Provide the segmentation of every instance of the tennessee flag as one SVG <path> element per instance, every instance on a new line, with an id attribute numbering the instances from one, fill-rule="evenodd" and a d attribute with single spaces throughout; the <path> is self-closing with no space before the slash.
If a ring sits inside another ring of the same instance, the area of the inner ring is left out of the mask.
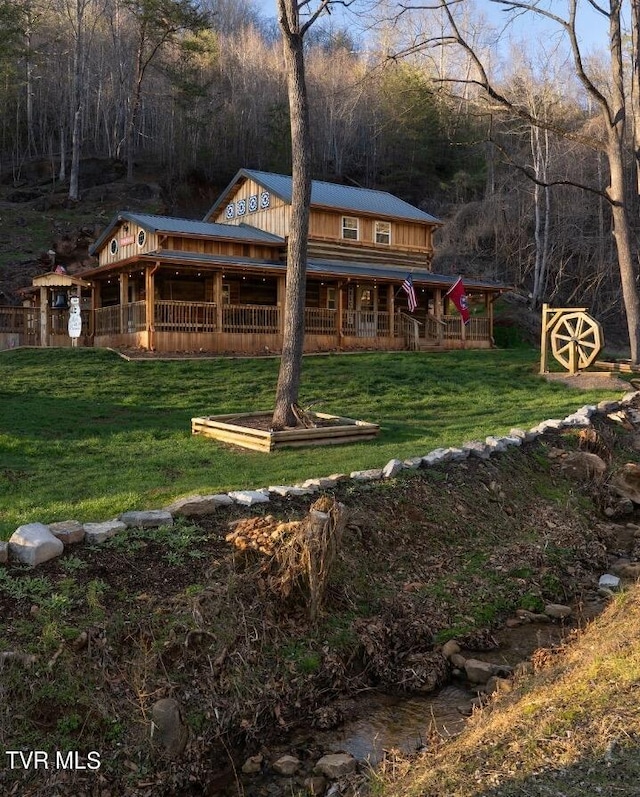
<path id="1" fill-rule="evenodd" d="M 455 305 L 459 312 L 465 325 L 469 323 L 470 315 L 466 293 L 461 277 L 458 278 L 458 279 L 445 295 L 450 298 Z"/>

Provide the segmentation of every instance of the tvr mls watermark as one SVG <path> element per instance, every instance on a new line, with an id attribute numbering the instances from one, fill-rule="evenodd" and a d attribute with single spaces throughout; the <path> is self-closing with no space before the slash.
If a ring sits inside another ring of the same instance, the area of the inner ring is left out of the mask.
<path id="1" fill-rule="evenodd" d="M 21 769 L 26 770 L 45 770 L 94 771 L 99 770 L 101 765 L 100 753 L 96 751 L 91 751 L 85 754 L 75 751 L 56 751 L 52 753 L 40 750 L 24 751 L 16 750 L 4 751 L 9 760 L 9 768 L 13 770 Z"/>

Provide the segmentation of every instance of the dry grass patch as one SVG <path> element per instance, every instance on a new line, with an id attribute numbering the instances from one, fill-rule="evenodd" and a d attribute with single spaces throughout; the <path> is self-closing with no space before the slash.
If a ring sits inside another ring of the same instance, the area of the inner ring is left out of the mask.
<path id="1" fill-rule="evenodd" d="M 534 676 L 521 680 L 512 694 L 498 696 L 489 707 L 475 714 L 462 734 L 452 741 L 441 741 L 417 760 L 407 761 L 398 777 L 388 780 L 383 773 L 378 784 L 388 797 L 432 796 L 469 797 L 509 795 L 553 795 L 638 794 L 638 749 L 640 738 L 640 587 L 635 587 L 620 597 L 559 656 L 549 658 L 550 664 Z"/>

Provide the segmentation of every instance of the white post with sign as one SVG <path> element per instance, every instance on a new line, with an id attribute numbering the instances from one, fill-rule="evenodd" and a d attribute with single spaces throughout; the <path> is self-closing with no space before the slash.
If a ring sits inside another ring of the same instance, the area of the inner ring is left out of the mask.
<path id="1" fill-rule="evenodd" d="M 80 301 L 79 297 L 70 297 L 70 304 L 68 324 L 68 333 L 72 341 L 72 346 L 76 347 L 79 336 L 80 337 L 82 330 L 82 323 L 80 307 Z"/>

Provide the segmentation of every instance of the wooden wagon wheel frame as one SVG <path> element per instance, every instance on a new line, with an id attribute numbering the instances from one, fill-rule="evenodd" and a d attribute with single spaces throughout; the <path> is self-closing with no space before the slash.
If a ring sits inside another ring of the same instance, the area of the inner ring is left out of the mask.
<path id="1" fill-rule="evenodd" d="M 552 353 L 557 361 L 573 374 L 580 370 L 588 368 L 596 359 L 602 348 L 603 342 L 603 337 L 601 325 L 587 313 L 582 310 L 562 315 L 550 332 Z"/>

